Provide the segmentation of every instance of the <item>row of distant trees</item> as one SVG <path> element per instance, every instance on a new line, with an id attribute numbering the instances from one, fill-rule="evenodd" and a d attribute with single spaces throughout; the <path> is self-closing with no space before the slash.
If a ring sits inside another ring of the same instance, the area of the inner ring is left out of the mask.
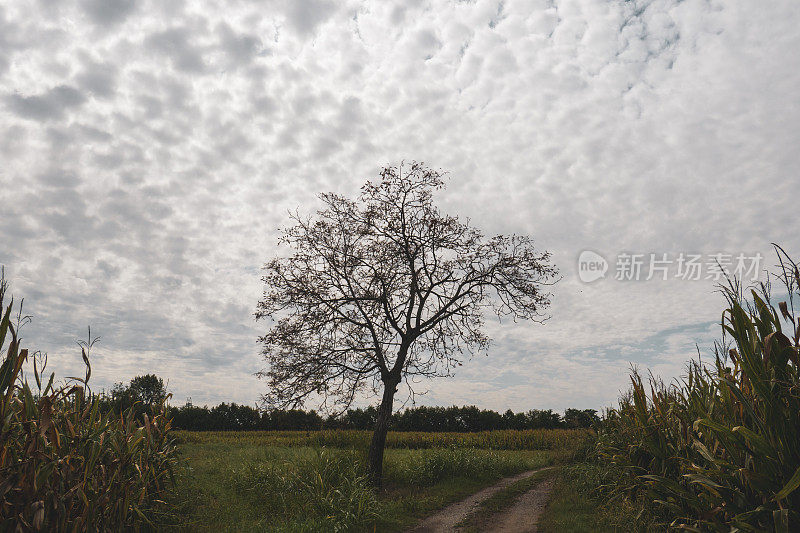
<path id="1" fill-rule="evenodd" d="M 324 417 L 314 411 L 294 410 L 259 410 L 251 406 L 223 403 L 213 407 L 200 407 L 188 403 L 184 406 L 170 408 L 174 428 L 199 431 L 218 430 L 267 430 L 374 429 L 378 413 L 374 406 L 352 409 L 337 417 Z M 468 432 L 505 429 L 576 428 L 591 427 L 600 420 L 595 409 L 567 409 L 563 416 L 551 410 L 532 410 L 516 413 L 509 410 L 502 414 L 492 410 L 480 409 L 474 406 L 431 407 L 419 406 L 392 414 L 391 427 L 397 431 L 445 432 L 449 431 Z"/>
<path id="2" fill-rule="evenodd" d="M 195 431 L 262 430 L 374 429 L 379 411 L 374 406 L 352 409 L 338 416 L 323 417 L 315 411 L 270 409 L 262 410 L 251 406 L 232 403 L 222 403 L 214 407 L 198 406 L 188 402 L 180 407 L 170 407 L 169 412 L 174 428 Z M 473 406 L 431 407 L 421 406 L 406 409 L 392 415 L 391 426 L 396 431 L 453 432 L 468 432 L 503 429 L 582 428 L 591 427 L 600 420 L 595 409 L 567 409 L 563 416 L 551 410 L 533 410 L 515 413 L 510 410 L 502 413 Z M 117 411 L 133 406 L 139 412 L 146 412 L 167 399 L 167 389 L 162 379 L 152 374 L 136 377 L 127 384 L 118 383 L 110 391 L 102 393 L 101 400 L 107 408 Z"/>

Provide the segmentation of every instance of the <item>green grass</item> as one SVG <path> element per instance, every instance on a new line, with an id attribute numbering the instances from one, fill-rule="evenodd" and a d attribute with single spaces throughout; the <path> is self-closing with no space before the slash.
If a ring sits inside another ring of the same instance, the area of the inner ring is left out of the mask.
<path id="1" fill-rule="evenodd" d="M 176 487 L 167 499 L 171 513 L 163 518 L 160 528 L 182 531 L 402 531 L 437 509 L 467 496 L 505 476 L 554 464 L 562 459 L 579 441 L 563 450 L 501 450 L 453 447 L 412 449 L 404 448 L 386 449 L 384 468 L 384 488 L 376 493 L 368 485 L 364 474 L 365 454 L 364 449 L 302 446 L 279 446 L 264 444 L 271 436 L 240 436 L 224 435 L 217 439 L 207 435 L 192 435 L 180 445 L 181 465 L 177 473 Z"/>
<path id="2" fill-rule="evenodd" d="M 608 518 L 598 502 L 578 491 L 573 483 L 563 475 L 559 475 L 556 479 L 550 501 L 540 518 L 538 530 L 544 533 L 556 533 L 568 531 L 574 533 L 602 533 L 618 531 L 623 531 L 606 522 Z"/>
<path id="3" fill-rule="evenodd" d="M 653 525 L 652 521 L 641 505 L 637 505 L 626 499 L 607 499 L 596 488 L 604 483 L 604 471 L 600 466 L 588 463 L 577 463 L 559 469 L 549 501 L 539 520 L 538 531 L 545 533 L 601 533 L 647 531 L 662 531 Z"/>
<path id="4" fill-rule="evenodd" d="M 532 450 L 526 451 L 495 451 L 474 449 L 470 450 L 464 449 L 459 450 L 441 449 L 437 450 L 388 450 L 385 467 L 388 488 L 381 495 L 384 513 L 376 525 L 379 531 L 398 531 L 407 528 L 425 516 L 453 502 L 458 501 L 497 481 L 498 479 L 525 471 L 551 465 L 557 460 L 555 454 L 549 451 Z"/>
<path id="5" fill-rule="evenodd" d="M 396 488 L 382 495 L 385 514 L 375 524 L 377 531 L 404 531 L 428 515 L 450 504 L 465 498 L 493 483 L 497 480 L 490 478 L 479 480 L 462 477 L 458 477 L 443 480 L 432 486 L 419 489 L 411 487 Z"/>
<path id="6" fill-rule="evenodd" d="M 458 526 L 466 533 L 476 532 L 485 530 L 492 517 L 515 504 L 520 496 L 531 490 L 545 479 L 555 474 L 551 468 L 537 472 L 502 489 L 480 503 L 477 508 L 468 515 Z"/>

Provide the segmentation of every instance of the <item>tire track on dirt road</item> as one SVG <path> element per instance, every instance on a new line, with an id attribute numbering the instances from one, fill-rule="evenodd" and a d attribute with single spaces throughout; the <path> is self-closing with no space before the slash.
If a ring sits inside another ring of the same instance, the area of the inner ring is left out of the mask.
<path id="1" fill-rule="evenodd" d="M 428 517 L 411 529 L 407 533 L 446 533 L 459 531 L 456 526 L 470 515 L 478 506 L 483 501 L 512 484 L 527 478 L 539 472 L 549 470 L 553 467 L 527 471 L 507 478 L 470 496 L 465 499 L 447 506 Z M 491 531 L 501 531 L 505 533 L 519 533 L 531 531 L 535 531 L 535 522 L 542 510 L 552 487 L 552 482 L 543 481 L 521 496 L 514 505 L 492 517 L 492 522 L 497 525 L 492 527 Z M 496 529 L 502 526 L 511 529 Z"/>

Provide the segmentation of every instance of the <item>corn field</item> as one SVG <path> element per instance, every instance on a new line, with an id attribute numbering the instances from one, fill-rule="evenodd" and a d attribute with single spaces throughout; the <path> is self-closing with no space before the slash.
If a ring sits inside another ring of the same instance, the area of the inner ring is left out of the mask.
<path id="1" fill-rule="evenodd" d="M 774 306 L 770 300 L 771 286 L 767 283 L 745 293 L 734 279 L 722 289 L 728 305 L 722 315 L 722 339 L 716 344 L 713 364 L 689 363 L 687 376 L 668 386 L 652 375 L 644 380 L 636 370 L 631 374 L 631 389 L 619 400 L 619 408 L 608 411 L 598 437 L 598 455 L 607 468 L 609 483 L 605 488 L 611 495 L 646 502 L 662 527 L 691 531 L 764 531 L 787 532 L 800 530 L 800 328 L 794 303 L 799 294 L 800 274 L 797 265 L 778 247 L 780 268 L 774 277 L 788 290 L 788 298 Z"/>
<path id="2" fill-rule="evenodd" d="M 88 385 L 91 369 L 89 358 L 90 341 L 80 346 L 87 373 L 84 378 L 73 378 L 60 385 L 54 384 L 53 373 L 45 383 L 46 355 L 34 354 L 32 362 L 35 385 L 30 384 L 22 371 L 30 353 L 20 347 L 19 326 L 26 320 L 18 310 L 16 326 L 13 321 L 14 299 L 4 308 L 7 284 L 0 281 L 0 349 L 6 353 L 0 369 L 0 531 L 115 531 L 147 527 L 150 522 L 149 516 L 171 475 L 175 454 L 170 435 L 170 424 L 161 409 L 137 420 L 132 408 L 120 413 L 102 412 Z"/>
<path id="3" fill-rule="evenodd" d="M 500 430 L 468 433 L 454 432 L 389 432 L 386 441 L 386 448 L 415 449 L 442 448 L 478 448 L 492 450 L 570 450 L 594 432 L 586 429 L 537 429 L 533 430 Z M 268 446 L 301 446 L 362 449 L 368 446 L 372 435 L 371 431 L 361 430 L 321 430 L 319 431 L 215 431 L 201 432 L 175 431 L 176 438 L 180 441 L 188 443 L 220 442 L 241 444 L 256 443 Z"/>

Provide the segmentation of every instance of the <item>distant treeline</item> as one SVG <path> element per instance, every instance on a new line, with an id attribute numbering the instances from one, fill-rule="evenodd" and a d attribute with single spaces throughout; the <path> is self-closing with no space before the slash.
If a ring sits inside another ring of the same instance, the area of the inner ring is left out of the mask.
<path id="1" fill-rule="evenodd" d="M 370 429 L 374 427 L 377 411 L 375 407 L 352 409 L 337 417 L 323 417 L 314 411 L 292 410 L 259 410 L 251 406 L 223 403 L 214 407 L 199 407 L 188 403 L 184 406 L 170 408 L 174 428 L 194 431 L 227 430 L 306 430 L 329 429 Z M 400 431 L 447 432 L 470 432 L 505 429 L 522 429 L 585 428 L 590 427 L 599 420 L 596 410 L 567 409 L 563 416 L 550 410 L 532 410 L 525 412 L 515 413 L 509 410 L 502 414 L 491 410 L 480 409 L 474 406 L 454 407 L 426 407 L 422 406 L 403 410 L 393 415 L 391 423 L 392 430 Z"/>
<path id="2" fill-rule="evenodd" d="M 315 411 L 293 410 L 261 410 L 250 406 L 224 402 L 214 407 L 196 406 L 189 402 L 180 407 L 169 407 L 167 416 L 172 418 L 172 428 L 195 431 L 265 430 L 374 429 L 377 413 L 376 407 L 351 409 L 339 416 L 322 416 Z M 509 410 L 502 414 L 492 410 L 480 409 L 474 406 L 432 407 L 421 406 L 403 410 L 392 415 L 391 428 L 396 431 L 447 432 L 471 432 L 510 429 L 522 430 L 528 429 L 583 428 L 591 427 L 600 420 L 595 409 L 567 409 L 563 416 L 550 410 L 532 410 L 516 413 Z M 162 379 L 152 374 L 136 377 L 127 385 L 118 382 L 110 391 L 101 393 L 99 399 L 101 407 L 118 412 L 131 408 L 141 416 L 167 397 L 167 389 Z"/>

